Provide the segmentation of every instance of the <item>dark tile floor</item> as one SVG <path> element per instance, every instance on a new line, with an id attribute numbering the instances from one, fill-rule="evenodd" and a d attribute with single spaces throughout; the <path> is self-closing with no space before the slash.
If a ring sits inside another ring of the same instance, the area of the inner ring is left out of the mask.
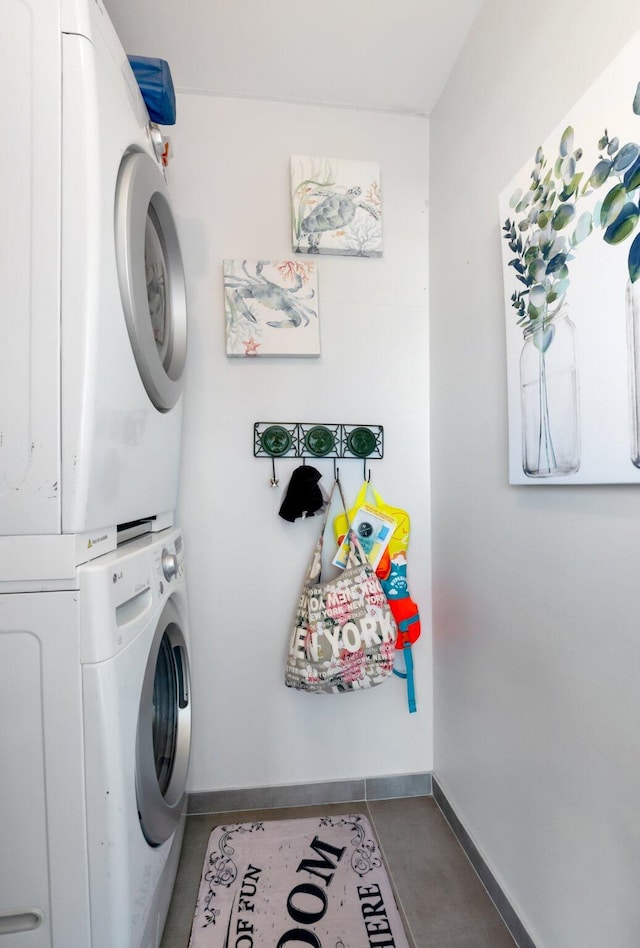
<path id="1" fill-rule="evenodd" d="M 513 948 L 515 943 L 432 797 L 414 797 L 402 799 L 306 807 L 247 811 L 188 816 L 181 859 L 161 948 L 187 948 L 191 925 L 207 842 L 212 828 L 221 823 L 247 822 L 304 817 L 326 814 L 362 813 L 368 818 L 377 836 L 410 943 L 416 948 Z"/>

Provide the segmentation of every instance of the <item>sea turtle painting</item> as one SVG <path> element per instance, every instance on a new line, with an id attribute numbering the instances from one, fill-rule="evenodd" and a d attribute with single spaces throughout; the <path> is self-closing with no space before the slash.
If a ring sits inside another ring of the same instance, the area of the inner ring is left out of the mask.
<path id="1" fill-rule="evenodd" d="M 293 243 L 294 253 L 335 254 L 358 256 L 382 256 L 382 214 L 378 165 L 374 163 L 293 156 L 291 162 Z"/>

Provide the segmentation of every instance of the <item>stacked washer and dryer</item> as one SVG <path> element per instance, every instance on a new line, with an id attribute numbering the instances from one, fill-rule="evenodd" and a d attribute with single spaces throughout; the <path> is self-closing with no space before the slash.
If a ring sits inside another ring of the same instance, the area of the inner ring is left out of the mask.
<path id="1" fill-rule="evenodd" d="M 183 832 L 190 736 L 188 627 L 182 534 L 175 524 L 187 318 L 182 260 L 165 177 L 162 134 L 152 123 L 126 56 L 100 0 L 0 0 L 0 76 L 6 93 L 3 111 L 5 140 L 0 157 L 3 221 L 0 233 L 0 569 L 0 948 L 157 948 L 173 887 Z"/>

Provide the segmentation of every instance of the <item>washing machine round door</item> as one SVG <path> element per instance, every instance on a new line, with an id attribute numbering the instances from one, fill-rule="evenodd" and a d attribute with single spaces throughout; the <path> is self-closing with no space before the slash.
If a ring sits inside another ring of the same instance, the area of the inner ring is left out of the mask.
<path id="1" fill-rule="evenodd" d="M 160 845 L 172 835 L 183 813 L 191 736 L 190 684 L 187 648 L 178 610 L 170 598 L 160 616 L 146 668 L 140 701 L 136 748 L 136 788 L 138 811 L 142 830 L 148 842 L 154 846 Z"/>
<path id="2" fill-rule="evenodd" d="M 157 163 L 146 153 L 130 150 L 123 159 L 119 171 L 115 202 L 115 244 L 120 291 L 129 337 L 140 376 L 151 401 L 160 412 L 168 411 L 175 405 L 181 393 L 187 346 L 187 310 L 184 272 L 179 242 L 165 179 Z"/>

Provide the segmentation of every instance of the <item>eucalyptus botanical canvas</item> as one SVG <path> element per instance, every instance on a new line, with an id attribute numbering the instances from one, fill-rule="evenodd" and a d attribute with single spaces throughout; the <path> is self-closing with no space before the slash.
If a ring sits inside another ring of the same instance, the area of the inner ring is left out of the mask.
<path id="1" fill-rule="evenodd" d="M 320 356 L 317 267 L 314 261 L 272 261 L 224 260 L 224 283 L 227 356 L 242 357 L 277 356 Z"/>
<path id="2" fill-rule="evenodd" d="M 507 345 L 510 483 L 518 484 L 640 483 L 640 67 L 640 34 L 634 37 L 534 153 L 500 195 Z"/>
<path id="3" fill-rule="evenodd" d="M 302 156 L 291 157 L 291 174 L 293 249 L 295 253 L 328 254 L 374 257 L 382 256 L 382 211 L 379 167 L 377 163 Z"/>

